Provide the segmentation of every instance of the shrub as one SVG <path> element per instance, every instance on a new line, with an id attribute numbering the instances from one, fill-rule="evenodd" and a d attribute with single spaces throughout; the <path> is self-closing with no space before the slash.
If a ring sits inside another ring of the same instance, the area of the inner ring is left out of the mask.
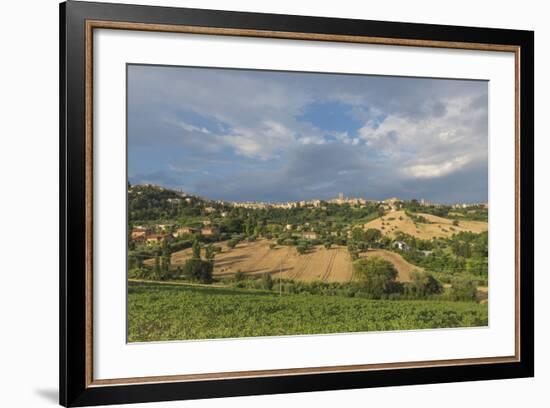
<path id="1" fill-rule="evenodd" d="M 183 274 L 189 279 L 199 281 L 203 283 L 212 283 L 213 267 L 213 263 L 199 259 L 190 259 L 185 262 L 183 269 Z"/>
<path id="2" fill-rule="evenodd" d="M 205 247 L 205 256 L 208 261 L 213 261 L 217 252 L 215 248 L 216 247 L 211 244 L 209 244 L 209 245 Z"/>
<path id="3" fill-rule="evenodd" d="M 128 278 L 133 279 L 149 279 L 149 277 L 150 271 L 145 268 L 133 268 L 128 270 Z"/>
<path id="4" fill-rule="evenodd" d="M 433 295 L 442 293 L 443 288 L 442 284 L 434 277 L 430 274 L 424 272 L 414 271 L 411 274 L 411 282 L 406 284 L 406 294 L 412 297 L 417 298 L 424 298 Z"/>
<path id="5" fill-rule="evenodd" d="M 459 300 L 468 301 L 475 300 L 476 298 L 477 289 L 475 281 L 467 277 L 459 276 L 452 279 L 451 284 L 451 289 L 449 293 L 449 297 L 453 300 L 457 301 Z"/>
<path id="6" fill-rule="evenodd" d="M 198 259 L 202 258 L 201 257 L 201 250 L 200 243 L 197 241 L 199 240 L 195 240 L 192 245 L 192 250 L 193 258 Z"/>
<path id="7" fill-rule="evenodd" d="M 270 274 L 269 273 L 265 273 L 262 275 L 261 284 L 262 288 L 267 290 L 271 290 L 273 287 L 273 280 Z"/>
<path id="8" fill-rule="evenodd" d="M 236 239 L 232 239 L 227 242 L 227 246 L 232 249 L 235 248 L 239 241 Z"/>
<path id="9" fill-rule="evenodd" d="M 380 298 L 384 295 L 394 292 L 398 292 L 400 290 L 400 286 L 396 281 L 398 273 L 392 263 L 378 257 L 367 258 L 356 260 L 353 265 L 354 270 L 362 284 L 364 290 L 374 298 Z"/>
<path id="10" fill-rule="evenodd" d="M 380 230 L 373 228 L 369 228 L 365 233 L 365 237 L 367 241 L 368 242 L 372 244 L 378 241 L 382 238 L 382 234 Z"/>
<path id="11" fill-rule="evenodd" d="M 235 281 L 239 282 L 243 281 L 246 277 L 244 273 L 239 269 L 235 274 L 234 277 Z"/>

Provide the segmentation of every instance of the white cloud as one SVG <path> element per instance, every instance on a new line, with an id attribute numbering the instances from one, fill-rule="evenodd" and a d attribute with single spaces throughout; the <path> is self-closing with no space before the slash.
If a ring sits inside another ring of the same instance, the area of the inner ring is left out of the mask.
<path id="1" fill-rule="evenodd" d="M 210 134 L 211 132 L 207 129 L 204 127 L 200 127 L 192 125 L 180 120 L 177 120 L 172 122 L 185 130 L 189 132 L 197 132 L 206 134 Z"/>
<path id="2" fill-rule="evenodd" d="M 348 183 L 351 189 L 387 190 L 391 195 L 407 194 L 415 196 L 421 185 L 429 185 L 442 196 L 449 193 L 444 177 L 458 177 L 459 172 L 475 168 L 483 181 L 487 158 L 487 86 L 481 82 L 358 76 L 311 75 L 252 71 L 195 69 L 174 69 L 138 67 L 131 72 L 130 81 L 132 85 L 129 112 L 134 112 L 132 125 L 135 131 L 132 135 L 134 146 L 144 149 L 166 143 L 166 152 L 159 161 L 185 162 L 194 156 L 206 168 L 215 159 L 226 159 L 232 163 L 224 165 L 217 178 L 225 180 L 225 172 L 245 164 L 275 171 L 276 166 L 286 167 L 296 152 L 301 152 L 298 162 L 304 164 L 291 175 L 283 173 L 271 181 L 264 180 L 266 194 L 282 194 L 290 183 L 298 193 L 311 185 L 323 185 L 329 192 L 331 180 L 338 179 L 339 184 Z M 330 123 L 323 127 L 328 118 L 311 118 L 317 125 L 303 120 L 311 103 L 340 103 L 344 108 L 341 113 L 350 117 L 349 129 L 340 117 L 335 132 Z M 324 172 L 328 158 L 333 157 L 337 148 L 345 152 L 332 167 L 332 172 Z M 355 167 L 347 169 L 351 152 L 355 153 Z M 233 190 L 246 188 L 240 177 Z M 308 149 L 315 153 L 305 158 L 301 149 Z M 309 180 L 310 174 L 315 174 L 322 180 Z M 259 170 L 251 170 L 256 180 Z M 158 125 L 167 116 L 170 120 Z"/>
<path id="3" fill-rule="evenodd" d="M 378 125 L 368 122 L 359 130 L 359 137 L 370 147 L 381 153 L 395 165 L 403 169 L 401 173 L 408 178 L 433 178 L 447 176 L 462 169 L 476 160 L 487 160 L 486 116 L 471 107 L 472 99 L 463 97 L 455 98 L 446 98 L 442 115 L 421 117 L 413 120 L 402 114 L 396 113 L 387 116 L 383 122 Z"/>
<path id="4" fill-rule="evenodd" d="M 406 167 L 402 169 L 402 173 L 405 177 L 422 178 L 436 178 L 445 176 L 462 169 L 472 161 L 470 157 L 463 156 L 447 162 L 435 164 L 420 164 Z"/>

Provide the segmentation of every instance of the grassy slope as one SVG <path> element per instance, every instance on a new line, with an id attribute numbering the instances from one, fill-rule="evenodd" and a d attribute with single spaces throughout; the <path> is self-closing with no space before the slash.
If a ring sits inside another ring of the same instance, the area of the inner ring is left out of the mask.
<path id="1" fill-rule="evenodd" d="M 285 295 L 281 297 L 275 292 L 249 291 L 244 290 L 168 285 L 129 283 L 128 312 L 129 342 L 284 335 L 433 328 L 483 326 L 488 324 L 488 306 L 471 302 L 405 301 L 373 300 L 335 296 L 297 295 Z"/>

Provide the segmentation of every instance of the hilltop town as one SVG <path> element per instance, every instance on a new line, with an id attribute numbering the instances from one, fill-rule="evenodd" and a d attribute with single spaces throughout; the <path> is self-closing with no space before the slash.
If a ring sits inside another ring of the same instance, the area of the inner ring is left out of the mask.
<path id="1" fill-rule="evenodd" d="M 143 184 L 141 185 L 129 186 L 128 191 L 129 194 L 133 193 L 140 194 L 140 189 L 147 188 L 160 191 L 172 192 L 178 197 L 171 197 L 166 199 L 168 203 L 175 204 L 184 202 L 191 203 L 195 200 L 234 207 L 253 209 L 279 208 L 286 209 L 308 207 L 320 208 L 327 204 L 346 205 L 358 207 L 364 207 L 369 204 L 378 204 L 383 206 L 388 210 L 395 210 L 399 208 L 399 204 L 408 201 L 394 197 L 381 200 L 347 197 L 340 191 L 336 197 L 324 200 L 320 199 L 304 200 L 280 202 L 248 201 L 213 200 L 203 197 L 189 194 L 180 190 L 168 189 L 164 187 L 152 184 Z M 441 204 L 422 199 L 407 200 L 425 207 L 435 207 L 439 208 L 447 206 L 453 208 L 482 207 L 488 209 L 488 203 L 465 203 Z"/>
<path id="2" fill-rule="evenodd" d="M 327 211 L 328 209 L 345 208 L 368 214 L 372 220 L 372 213 L 381 216 L 404 210 L 423 211 L 438 216 L 453 216 L 464 219 L 474 219 L 473 215 L 486 214 L 488 207 L 488 203 L 457 203 L 449 205 L 434 203 L 424 200 L 402 200 L 398 198 L 379 200 L 346 197 L 342 192 L 335 198 L 324 200 L 316 199 L 310 200 L 290 201 L 281 203 L 263 202 L 211 200 L 203 197 L 191 195 L 184 192 L 150 184 L 128 186 L 130 210 L 146 206 L 150 212 L 154 208 L 167 210 L 153 217 L 145 216 L 130 212 L 131 226 L 130 238 L 133 243 L 159 244 L 165 241 L 191 234 L 196 236 L 209 237 L 218 236 L 224 232 L 225 219 L 231 219 L 242 215 L 234 211 L 239 209 L 250 210 L 312 210 Z M 289 232 L 300 232 L 304 239 L 316 239 L 323 234 L 319 231 L 320 221 L 313 219 L 309 222 L 299 223 L 286 222 L 280 225 L 281 230 Z M 351 223 L 340 222 L 325 226 L 325 231 L 332 237 L 351 233 Z M 188 213 L 191 208 L 194 216 L 186 217 L 189 223 L 183 222 L 178 210 L 182 213 Z M 146 221 L 142 224 L 133 222 Z M 481 220 L 487 218 L 482 215 Z"/>

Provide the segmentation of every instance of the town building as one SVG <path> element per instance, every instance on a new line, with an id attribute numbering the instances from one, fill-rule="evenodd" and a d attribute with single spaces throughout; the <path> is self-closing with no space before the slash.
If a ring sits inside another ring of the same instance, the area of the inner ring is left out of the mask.
<path id="1" fill-rule="evenodd" d="M 167 234 L 153 234 L 147 237 L 146 238 L 146 243 L 149 244 L 159 244 L 165 241 L 170 241 L 172 237 L 171 235 Z"/>
<path id="2" fill-rule="evenodd" d="M 316 232 L 311 232 L 305 232 L 302 234 L 303 238 L 313 240 L 313 239 L 317 239 L 318 236 Z"/>
<path id="3" fill-rule="evenodd" d="M 199 229 L 186 226 L 181 226 L 183 227 L 180 227 L 175 231 L 174 236 L 178 237 L 179 236 L 187 234 L 191 234 L 198 233 L 199 231 Z"/>
<path id="4" fill-rule="evenodd" d="M 138 242 L 142 242 L 150 235 L 154 233 L 154 232 L 153 228 L 141 226 L 137 226 L 132 229 L 131 235 L 131 239 L 134 241 Z"/>
<path id="5" fill-rule="evenodd" d="M 217 227 L 211 226 L 206 226 L 201 229 L 201 234 L 207 236 L 215 235 L 219 233 L 219 229 Z"/>

